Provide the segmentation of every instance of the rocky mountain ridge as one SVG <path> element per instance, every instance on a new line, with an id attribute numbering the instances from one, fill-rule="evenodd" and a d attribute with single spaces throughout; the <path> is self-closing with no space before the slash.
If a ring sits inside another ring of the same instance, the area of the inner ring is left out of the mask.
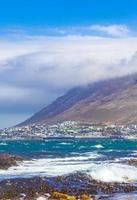
<path id="1" fill-rule="evenodd" d="M 70 120 L 87 122 L 100 123 L 110 124 L 119 123 L 117 124 L 126 123 L 137 123 L 137 74 L 127 76 L 105 80 L 93 83 L 86 86 L 74 88 L 69 91 L 64 95 L 58 98 L 52 103 L 35 114 L 24 122 L 19 125 L 26 125 L 40 123 L 46 123 L 48 124 Z"/>

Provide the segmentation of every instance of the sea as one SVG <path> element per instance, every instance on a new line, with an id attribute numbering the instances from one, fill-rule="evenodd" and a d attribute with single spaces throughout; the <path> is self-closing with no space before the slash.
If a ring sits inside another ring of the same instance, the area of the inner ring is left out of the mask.
<path id="1" fill-rule="evenodd" d="M 107 183 L 112 182 L 137 184 L 137 166 L 130 165 L 128 161 L 133 158 L 137 158 L 137 140 L 117 139 L 82 139 L 68 139 L 59 138 L 55 139 L 35 140 L 26 140 L 4 141 L 0 141 L 0 153 L 7 153 L 22 156 L 27 159 L 22 162 L 19 162 L 17 166 L 10 167 L 8 170 L 0 170 L 0 180 L 18 178 L 25 178 L 37 176 L 50 177 L 60 176 L 78 173 L 82 173 L 93 179 L 100 181 L 107 182 Z M 137 193 L 135 192 L 130 194 L 116 194 L 113 200 L 137 200 Z"/>

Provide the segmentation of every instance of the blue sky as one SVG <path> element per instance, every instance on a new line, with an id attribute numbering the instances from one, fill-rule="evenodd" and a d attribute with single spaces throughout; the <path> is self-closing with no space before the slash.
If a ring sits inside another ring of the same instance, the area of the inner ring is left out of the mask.
<path id="1" fill-rule="evenodd" d="M 23 121 L 37 111 L 50 103 L 70 89 L 77 86 L 83 85 L 104 79 L 128 74 L 137 72 L 137 1 L 133 0 L 129 2 L 129 0 L 52 0 L 0 0 L 0 128 L 11 126 Z"/>
<path id="2" fill-rule="evenodd" d="M 7 0 L 0 0 L 0 24 L 4 26 L 58 26 L 85 25 L 93 24 L 98 23 L 132 23 L 136 23 L 137 17 L 137 1 L 133 0 L 129 2 L 129 0 L 71 0 L 22 0 L 24 1 L 14 0 L 11 1 Z"/>

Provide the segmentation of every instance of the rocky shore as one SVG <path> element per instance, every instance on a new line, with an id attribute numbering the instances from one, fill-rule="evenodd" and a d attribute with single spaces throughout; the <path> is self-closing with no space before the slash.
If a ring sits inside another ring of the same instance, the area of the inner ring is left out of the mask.
<path id="1" fill-rule="evenodd" d="M 45 200 L 43 199 L 50 200 L 54 199 L 57 200 L 106 200 L 111 199 L 109 197 L 114 195 L 117 193 L 129 193 L 137 191 L 137 186 L 132 184 L 124 183 L 116 183 L 118 182 L 107 183 L 95 180 L 88 176 L 84 174 L 80 173 L 76 173 L 74 174 L 70 174 L 65 176 L 49 177 L 41 177 L 23 178 L 9 179 L 0 181 L 0 200 Z M 0 154 L 0 170 L 7 169 L 12 166 L 17 164 L 23 160 L 23 158 L 17 156 L 13 156 L 8 154 Z M 134 165 L 136 164 L 136 159 L 132 160 L 129 160 L 129 164 Z"/>
<path id="2" fill-rule="evenodd" d="M 94 199 L 92 200 L 99 199 L 107 199 L 107 197 L 112 196 L 116 193 L 129 193 L 137 190 L 137 188 L 134 186 L 130 184 L 122 183 L 106 183 L 97 181 L 85 176 L 86 175 L 78 174 L 71 174 L 67 176 L 66 176 L 50 178 L 45 177 L 45 178 L 40 177 L 26 178 L 13 179 L 9 180 L 4 180 L 0 182 L 0 199 L 3 200 L 8 200 L 6 199 L 15 200 L 27 200 L 44 199 L 71 200 L 75 200 L 79 199 L 83 200 Z"/>

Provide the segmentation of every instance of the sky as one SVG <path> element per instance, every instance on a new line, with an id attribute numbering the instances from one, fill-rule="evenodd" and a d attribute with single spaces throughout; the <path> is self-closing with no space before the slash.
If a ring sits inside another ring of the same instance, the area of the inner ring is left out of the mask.
<path id="1" fill-rule="evenodd" d="M 63 0 L 25 0 L 21 1 L 17 0 L 0 0 L 0 128 L 12 126 L 23 121 L 42 108 L 46 106 L 73 87 L 81 86 L 104 79 L 125 75 L 137 72 L 137 1 L 135 0 L 71 0 L 67 1 Z"/>

